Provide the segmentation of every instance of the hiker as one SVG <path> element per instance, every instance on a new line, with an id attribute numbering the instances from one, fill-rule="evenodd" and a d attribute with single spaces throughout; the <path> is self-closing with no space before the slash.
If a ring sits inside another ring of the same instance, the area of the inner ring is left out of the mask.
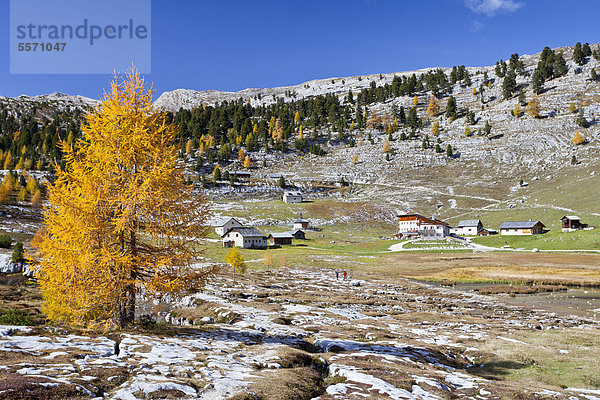
<path id="1" fill-rule="evenodd" d="M 339 271 L 337 271 L 335 272 L 336 276 L 336 280 L 339 280 Z"/>
<path id="2" fill-rule="evenodd" d="M 345 270 L 343 273 L 343 280 L 346 281 L 347 279 L 347 273 Z"/>

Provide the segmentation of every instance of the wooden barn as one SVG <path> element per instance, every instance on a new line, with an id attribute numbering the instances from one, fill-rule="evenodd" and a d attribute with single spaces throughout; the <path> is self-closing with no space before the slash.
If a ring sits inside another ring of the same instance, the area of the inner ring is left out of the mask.
<path id="1" fill-rule="evenodd" d="M 291 233 L 289 232 L 285 232 L 281 233 L 271 233 L 267 238 L 268 243 L 270 246 L 279 245 L 291 245 L 293 237 Z"/>
<path id="2" fill-rule="evenodd" d="M 569 232 L 582 229 L 585 227 L 581 222 L 580 218 L 577 216 L 564 216 L 561 218 L 562 230 L 564 232 Z"/>

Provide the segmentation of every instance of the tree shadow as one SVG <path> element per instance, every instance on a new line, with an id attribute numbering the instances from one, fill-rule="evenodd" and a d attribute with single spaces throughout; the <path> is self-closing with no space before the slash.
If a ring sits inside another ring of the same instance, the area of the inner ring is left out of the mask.
<path id="1" fill-rule="evenodd" d="M 506 360 L 497 360 L 477 366 L 470 367 L 465 370 L 470 373 L 486 379 L 499 380 L 515 371 L 532 366 L 533 362 L 528 364 L 521 362 Z"/>

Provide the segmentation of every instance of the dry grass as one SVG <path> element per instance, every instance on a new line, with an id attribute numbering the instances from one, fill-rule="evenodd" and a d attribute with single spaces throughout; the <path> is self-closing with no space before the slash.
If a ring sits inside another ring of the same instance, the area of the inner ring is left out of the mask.
<path id="1" fill-rule="evenodd" d="M 520 294 L 530 294 L 539 293 L 560 291 L 567 290 L 567 286 L 557 285 L 545 285 L 523 286 L 502 285 L 500 286 L 492 286 L 480 288 L 473 289 L 481 294 L 509 294 L 513 295 Z"/>
<path id="2" fill-rule="evenodd" d="M 523 384 L 540 382 L 547 385 L 566 387 L 584 387 L 596 389 L 600 388 L 600 371 L 597 367 L 597 361 L 600 357 L 600 333 L 593 330 L 573 328 L 569 330 L 533 330 L 517 332 L 509 337 L 521 342 L 509 342 L 499 337 L 489 337 L 482 343 L 478 343 L 481 353 L 475 354 L 476 364 L 483 364 L 483 368 L 473 368 L 468 372 L 480 374 L 484 376 L 507 379 Z"/>
<path id="3" fill-rule="evenodd" d="M 462 282 L 528 282 L 573 285 L 600 285 L 600 255 L 594 254 L 569 254 L 557 253 L 553 254 L 512 252 L 508 253 L 449 254 L 400 253 L 390 254 L 381 257 L 378 263 L 374 263 L 367 266 L 355 265 L 354 271 L 369 276 L 377 277 L 383 275 L 438 281 L 447 280 Z"/>
<path id="4" fill-rule="evenodd" d="M 43 386 L 44 383 L 53 383 L 54 381 L 40 377 L 33 377 L 11 372 L 0 371 L 0 400 L 36 400 L 40 399 L 57 400 L 89 399 L 89 397 L 82 395 L 75 385 L 69 384 L 60 384 L 57 386 Z"/>
<path id="5" fill-rule="evenodd" d="M 231 400 L 257 399 L 262 400 L 307 400 L 318 396 L 324 392 L 326 386 L 324 382 L 326 375 L 326 368 L 319 358 L 301 350 L 286 348 L 278 352 L 282 369 L 274 370 L 261 370 L 258 374 L 259 378 L 254 383 L 250 385 L 249 392 L 237 394 Z"/>

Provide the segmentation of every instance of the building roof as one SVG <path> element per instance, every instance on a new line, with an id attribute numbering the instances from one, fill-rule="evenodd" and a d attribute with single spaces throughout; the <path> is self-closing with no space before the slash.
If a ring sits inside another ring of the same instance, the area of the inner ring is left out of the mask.
<path id="1" fill-rule="evenodd" d="M 527 229 L 532 228 L 539 224 L 543 226 L 546 226 L 540 221 L 515 221 L 513 222 L 504 222 L 501 226 L 500 224 L 500 229 Z"/>
<path id="2" fill-rule="evenodd" d="M 476 227 L 482 222 L 479 220 L 461 220 L 458 225 L 458 227 Z"/>
<path id="3" fill-rule="evenodd" d="M 282 239 L 293 239 L 293 237 L 292 233 L 288 232 L 283 232 L 281 233 L 273 233 L 269 234 L 270 237 Z"/>
<path id="4" fill-rule="evenodd" d="M 259 231 L 255 228 L 251 227 L 235 227 L 230 229 L 222 236 L 225 236 L 232 231 L 235 231 L 244 237 L 258 237 L 265 238 L 265 235 L 264 235 Z"/>
<path id="5" fill-rule="evenodd" d="M 289 196 L 302 196 L 302 193 L 298 191 L 286 191 L 285 190 L 284 195 Z"/>
<path id="6" fill-rule="evenodd" d="M 303 233 L 304 233 L 304 231 L 300 229 L 298 229 L 294 230 L 285 232 L 288 233 L 293 236 L 300 232 Z"/>
<path id="7" fill-rule="evenodd" d="M 406 220 L 417 219 L 423 222 L 428 224 L 441 225 L 448 225 L 446 222 L 438 220 L 434 218 L 430 218 L 423 216 L 419 214 L 414 213 L 412 214 L 404 214 L 398 215 L 396 216 L 402 220 Z"/>
<path id="8" fill-rule="evenodd" d="M 211 226 L 216 227 L 221 227 L 225 225 L 228 222 L 233 219 L 236 222 L 241 226 L 243 225 L 233 217 L 222 217 L 220 218 L 214 219 L 211 224 Z"/>
<path id="9" fill-rule="evenodd" d="M 579 220 L 581 219 L 577 216 L 564 216 L 560 219 L 562 220 L 564 219 L 575 220 Z"/>

